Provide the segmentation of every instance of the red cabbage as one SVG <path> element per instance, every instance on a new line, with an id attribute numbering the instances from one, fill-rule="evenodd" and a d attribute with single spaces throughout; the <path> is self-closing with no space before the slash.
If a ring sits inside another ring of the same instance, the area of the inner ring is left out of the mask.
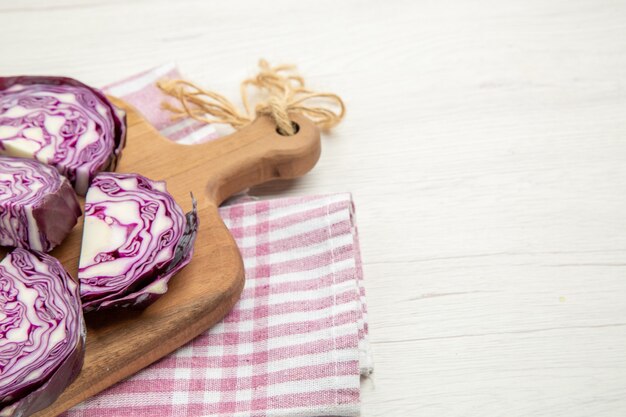
<path id="1" fill-rule="evenodd" d="M 153 181 L 137 174 L 107 173 L 99 173 L 93 181 L 86 198 L 83 237 L 78 275 L 84 312 L 120 307 L 144 308 L 166 292 L 168 280 L 191 260 L 197 228 L 195 201 L 193 210 L 185 215 L 182 210 L 166 190 L 164 182 Z"/>
<path id="2" fill-rule="evenodd" d="M 0 78 L 0 154 L 32 158 L 54 166 L 60 173 L 68 178 L 78 194 L 85 195 L 92 178 L 100 171 L 114 169 L 125 141 L 126 132 L 125 113 L 111 104 L 101 92 L 74 79 L 62 77 L 21 76 Z"/>
<path id="3" fill-rule="evenodd" d="M 62 241 L 72 229 L 81 213 L 81 209 L 74 191 L 66 178 L 61 176 L 54 168 L 32 159 L 19 158 L 0 156 L 0 245 L 19 247 L 41 251 L 48 252 Z"/>
<path id="4" fill-rule="evenodd" d="M 26 416 L 50 405 L 77 376 L 83 364 L 85 338 L 85 329 L 77 285 L 56 259 L 46 254 L 17 248 L 0 262 L 0 416 Z"/>

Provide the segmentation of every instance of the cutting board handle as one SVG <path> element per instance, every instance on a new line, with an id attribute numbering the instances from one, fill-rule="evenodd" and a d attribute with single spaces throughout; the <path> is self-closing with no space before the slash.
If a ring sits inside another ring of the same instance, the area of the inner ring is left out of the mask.
<path id="1" fill-rule="evenodd" d="M 207 186 L 207 196 L 218 205 L 232 195 L 249 187 L 275 179 L 289 179 L 302 176 L 314 167 L 320 156 L 321 150 L 319 130 L 310 120 L 303 116 L 293 115 L 292 120 L 298 126 L 297 133 L 291 136 L 285 136 L 279 133 L 273 120 L 266 116 L 262 116 L 246 127 L 226 137 L 195 147 L 197 157 L 202 163 L 198 171 L 212 179 Z"/>

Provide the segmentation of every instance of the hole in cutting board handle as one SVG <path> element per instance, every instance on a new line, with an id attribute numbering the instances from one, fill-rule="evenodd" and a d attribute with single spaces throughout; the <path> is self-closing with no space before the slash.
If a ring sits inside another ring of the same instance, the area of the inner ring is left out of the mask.
<path id="1" fill-rule="evenodd" d="M 276 132 L 282 136 L 294 136 L 299 132 L 300 128 L 300 127 L 297 123 L 293 122 L 291 122 L 292 126 L 294 130 L 294 135 L 289 135 L 284 132 L 278 127 L 276 128 Z"/>

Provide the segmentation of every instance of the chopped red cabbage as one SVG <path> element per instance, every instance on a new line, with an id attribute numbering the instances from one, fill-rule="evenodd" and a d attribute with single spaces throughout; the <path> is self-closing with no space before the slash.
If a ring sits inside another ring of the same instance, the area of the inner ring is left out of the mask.
<path id="1" fill-rule="evenodd" d="M 93 181 L 86 198 L 83 236 L 78 276 L 84 312 L 120 307 L 144 308 L 166 292 L 168 280 L 191 261 L 197 228 L 197 217 L 195 202 L 193 210 L 185 215 L 182 210 L 167 191 L 164 182 L 153 181 L 137 174 L 107 173 L 99 173 Z"/>
<path id="2" fill-rule="evenodd" d="M 63 175 L 67 177 L 79 195 L 84 195 L 92 178 L 100 171 L 114 169 L 125 141 L 126 131 L 125 113 L 111 104 L 101 92 L 74 79 L 62 77 L 20 76 L 18 77 L 0 77 L 0 154 L 32 158 L 53 166 Z"/>
<path id="3" fill-rule="evenodd" d="M 74 226 L 81 213 L 80 206 L 76 194 L 66 178 L 61 176 L 54 168 L 32 159 L 19 158 L 0 156 L 0 245 L 26 248 L 46 252 L 50 251 L 64 239 Z"/>
<path id="4" fill-rule="evenodd" d="M 27 416 L 50 405 L 77 376 L 83 364 L 85 340 L 85 329 L 77 285 L 56 259 L 46 254 L 17 248 L 0 262 L 0 416 Z"/>

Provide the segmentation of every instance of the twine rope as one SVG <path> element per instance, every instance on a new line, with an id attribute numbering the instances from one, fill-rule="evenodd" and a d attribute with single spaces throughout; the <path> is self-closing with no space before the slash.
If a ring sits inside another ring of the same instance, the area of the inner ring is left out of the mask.
<path id="1" fill-rule="evenodd" d="M 298 132 L 289 114 L 298 113 L 306 116 L 322 129 L 329 129 L 337 125 L 345 116 L 345 106 L 343 100 L 337 95 L 332 93 L 316 92 L 306 87 L 304 80 L 296 71 L 295 66 L 287 65 L 270 66 L 268 62 L 262 59 L 259 63 L 259 71 L 257 75 L 242 82 L 240 86 L 240 93 L 244 109 L 242 113 L 235 105 L 222 95 L 202 88 L 191 82 L 180 79 L 161 79 L 156 84 L 164 93 L 177 99 L 180 107 L 164 101 L 162 107 L 171 112 L 174 120 L 188 117 L 206 123 L 228 124 L 237 130 L 251 123 L 257 115 L 266 115 L 272 118 L 276 123 L 279 133 L 290 136 Z M 252 111 L 252 90 L 262 97 Z"/>

